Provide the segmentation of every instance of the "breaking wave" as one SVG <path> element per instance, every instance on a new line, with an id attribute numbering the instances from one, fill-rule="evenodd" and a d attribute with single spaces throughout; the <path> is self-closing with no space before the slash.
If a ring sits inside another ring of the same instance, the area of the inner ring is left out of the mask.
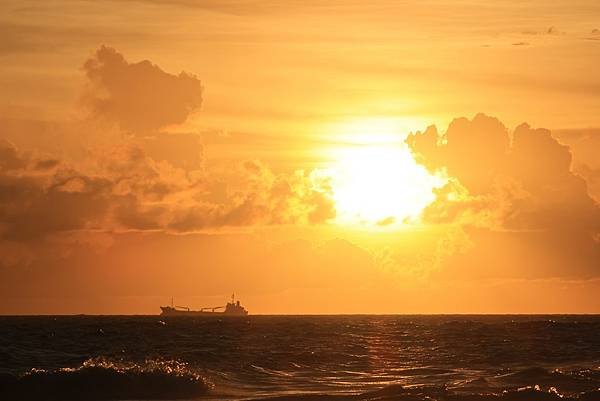
<path id="1" fill-rule="evenodd" d="M 554 389 L 544 391 L 537 386 L 520 388 L 512 390 L 505 390 L 498 393 L 456 393 L 445 388 L 425 387 L 417 387 L 409 388 L 398 385 L 391 385 L 379 390 L 353 395 L 301 394 L 295 394 L 257 399 L 252 401 L 596 401 L 600 400 L 600 390 L 594 390 L 569 396 L 561 394 Z"/>
<path id="2" fill-rule="evenodd" d="M 198 399 L 208 395 L 209 390 L 215 389 L 210 398 L 241 399 L 261 401 L 457 401 L 600 401 L 600 371 L 588 369 L 566 372 L 535 367 L 441 385 L 409 385 L 391 384 L 375 390 L 356 392 L 324 392 L 312 391 L 307 393 L 292 390 L 260 395 L 233 391 L 235 387 L 215 388 L 212 383 L 197 373 L 186 364 L 178 361 L 149 360 L 142 363 L 115 361 L 104 358 L 87 359 L 80 367 L 51 370 L 34 369 L 19 376 L 0 374 L 0 400 L 25 401 L 134 400 L 159 400 Z M 414 373 L 422 373 L 422 369 L 416 369 Z M 271 375 L 275 373 L 264 371 Z"/>
<path id="3" fill-rule="evenodd" d="M 87 361 L 77 368 L 63 368 L 55 370 L 46 370 L 34 369 L 20 376 L 15 376 L 8 374 L 0 375 L 0 399 L 17 401 L 100 400 L 137 400 L 184 399 L 195 398 L 206 393 L 210 386 L 203 378 L 189 369 L 185 364 L 175 361 L 147 361 L 142 364 L 112 361 L 102 358 L 95 358 Z"/>

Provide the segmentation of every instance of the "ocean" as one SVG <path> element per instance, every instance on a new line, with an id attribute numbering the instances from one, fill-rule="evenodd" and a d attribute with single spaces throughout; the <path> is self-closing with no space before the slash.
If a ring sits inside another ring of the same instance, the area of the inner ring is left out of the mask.
<path id="1" fill-rule="evenodd" d="M 246 400 L 250 399 L 301 400 L 450 400 L 461 401 L 490 400 L 600 400 L 600 316 L 259 316 L 237 317 L 83 316 L 0 317 L 0 400 L 194 400 Z"/>

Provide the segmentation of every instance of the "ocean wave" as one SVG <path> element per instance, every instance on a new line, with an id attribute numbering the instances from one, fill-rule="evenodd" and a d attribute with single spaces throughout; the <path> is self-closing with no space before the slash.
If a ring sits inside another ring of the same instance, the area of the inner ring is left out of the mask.
<path id="1" fill-rule="evenodd" d="M 277 401 L 462 401 L 600 401 L 600 371 L 590 369 L 580 369 L 568 371 L 550 370 L 540 367 L 531 367 L 505 372 L 500 372 L 494 375 L 474 377 L 469 379 L 448 382 L 444 385 L 418 384 L 414 385 L 398 384 L 391 384 L 376 390 L 369 390 L 362 392 L 343 391 L 332 393 L 322 392 L 300 393 L 276 395 L 268 398 L 257 398 L 253 401 L 263 400 Z M 414 373 L 445 373 L 443 369 L 415 368 Z"/>
<path id="2" fill-rule="evenodd" d="M 544 389 L 556 388 L 563 393 L 571 394 L 589 391 L 600 387 L 600 374 L 597 370 L 585 369 L 574 370 L 570 371 L 555 370 L 549 370 L 539 367 L 532 367 L 496 376 L 490 380 L 498 386 L 538 386 Z"/>
<path id="3" fill-rule="evenodd" d="M 495 393 L 456 393 L 444 387 L 406 387 L 399 385 L 391 385 L 381 389 L 360 394 L 293 394 L 264 398 L 257 398 L 250 401 L 596 401 L 600 400 L 600 390 L 593 390 L 569 396 L 561 394 L 554 389 L 544 391 L 537 386 L 506 390 Z"/>
<path id="4" fill-rule="evenodd" d="M 199 375 L 195 373 L 184 364 L 177 361 L 147 361 L 140 363 L 113 361 L 102 358 L 95 358 L 84 362 L 80 367 L 51 370 L 34 369 L 20 376 L 15 376 L 8 374 L 0 375 L 0 400 L 25 401 L 126 400 L 135 400 L 186 399 L 195 398 L 204 394 L 209 390 L 210 384 Z"/>
<path id="5" fill-rule="evenodd" d="M 596 370 L 583 369 L 570 371 L 549 370 L 539 367 L 529 368 L 440 385 L 409 385 L 391 384 L 378 389 L 358 392 L 354 390 L 318 393 L 314 391 L 305 393 L 283 388 L 273 392 L 263 389 L 268 395 L 259 396 L 250 389 L 244 392 L 238 391 L 235 380 L 224 375 L 225 383 L 216 386 L 215 391 L 208 394 L 213 385 L 186 364 L 178 361 L 151 360 L 140 363 L 117 361 L 101 358 L 87 360 L 79 367 L 50 370 L 34 369 L 20 376 L 15 376 L 8 374 L 0 375 L 0 400 L 23 401 L 138 400 L 155 400 L 198 399 L 208 395 L 213 399 L 249 399 L 267 401 L 572 401 L 600 401 L 600 373 Z M 440 373 L 444 370 L 417 368 L 408 371 L 412 373 Z M 274 376 L 280 376 L 280 372 L 260 368 L 259 370 Z"/>

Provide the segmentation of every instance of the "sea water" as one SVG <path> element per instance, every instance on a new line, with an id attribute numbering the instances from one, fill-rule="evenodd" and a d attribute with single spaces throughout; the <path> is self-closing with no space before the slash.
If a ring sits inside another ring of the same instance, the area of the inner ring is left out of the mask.
<path id="1" fill-rule="evenodd" d="M 544 400 L 600 400 L 600 316 L 368 316 L 264 316 L 230 317 L 90 316 L 0 317 L 0 400 L 86 400 L 207 399 L 230 400 L 275 398 L 279 400 Z"/>

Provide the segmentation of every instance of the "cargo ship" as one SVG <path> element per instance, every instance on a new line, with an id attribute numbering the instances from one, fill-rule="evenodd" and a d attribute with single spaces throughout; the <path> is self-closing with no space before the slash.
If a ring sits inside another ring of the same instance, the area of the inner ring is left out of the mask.
<path id="1" fill-rule="evenodd" d="M 248 311 L 241 305 L 239 300 L 235 301 L 235 295 L 233 294 L 230 302 L 223 306 L 205 307 L 198 310 L 192 310 L 188 307 L 184 306 L 175 306 L 172 297 L 170 306 L 160 306 L 161 311 L 162 309 L 161 315 L 166 316 L 248 316 Z"/>

